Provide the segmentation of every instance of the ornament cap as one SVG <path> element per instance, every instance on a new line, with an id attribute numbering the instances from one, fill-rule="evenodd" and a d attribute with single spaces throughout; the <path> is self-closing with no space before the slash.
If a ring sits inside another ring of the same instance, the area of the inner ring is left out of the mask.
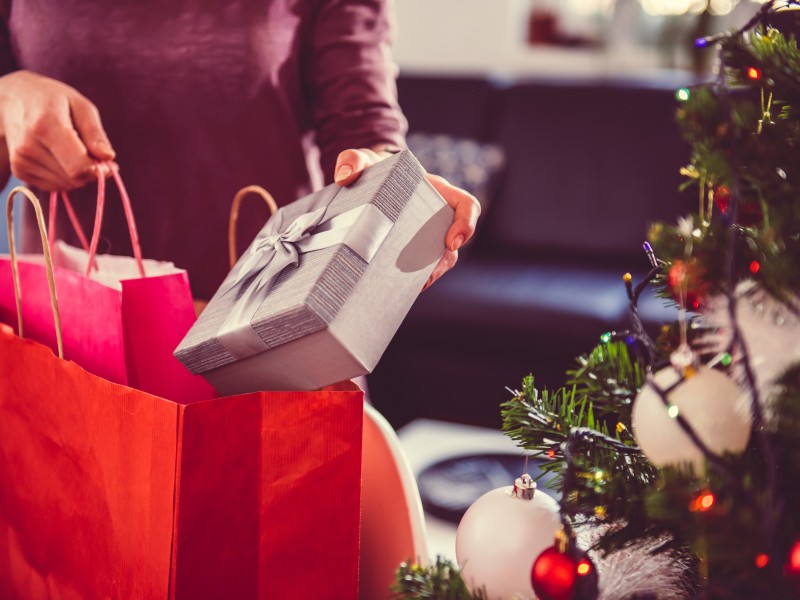
<path id="1" fill-rule="evenodd" d="M 512 496 L 525 500 L 533 500 L 537 486 L 530 475 L 526 473 L 515 480 L 514 486 L 512 492 Z"/>
<path id="2" fill-rule="evenodd" d="M 690 346 L 683 342 L 670 356 L 670 362 L 674 369 L 682 375 L 687 378 L 694 374 L 698 366 L 698 361 L 696 355 Z"/>

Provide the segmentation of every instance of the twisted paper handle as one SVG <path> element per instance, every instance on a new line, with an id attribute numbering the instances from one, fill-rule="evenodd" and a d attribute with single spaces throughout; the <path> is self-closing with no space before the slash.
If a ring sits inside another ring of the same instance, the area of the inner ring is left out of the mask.
<path id="1" fill-rule="evenodd" d="M 234 267 L 238 258 L 237 254 L 236 245 L 237 237 L 236 230 L 241 202 L 248 194 L 253 193 L 259 195 L 265 202 L 270 210 L 270 214 L 274 214 L 278 208 L 277 204 L 272 195 L 263 188 L 255 185 L 251 185 L 241 189 L 235 196 L 233 200 L 231 209 L 228 234 L 229 244 L 229 256 L 230 268 Z"/>
<path id="2" fill-rule="evenodd" d="M 85 275 L 89 276 L 92 268 L 97 268 L 95 258 L 101 230 L 106 196 L 106 182 L 100 168 L 102 163 L 96 162 L 98 181 L 97 206 L 94 227 L 91 242 L 87 242 L 85 235 L 76 216 L 66 191 L 59 192 L 70 220 L 83 247 L 88 253 L 88 261 Z M 140 277 L 145 277 L 142 255 L 138 234 L 129 196 L 118 171 L 109 163 L 105 163 L 109 168 L 119 191 L 127 223 L 133 251 Z M 48 242 L 52 253 L 55 241 L 55 216 L 59 193 L 54 191 L 50 195 L 49 226 L 49 235 Z"/>
<path id="3" fill-rule="evenodd" d="M 18 321 L 18 334 L 20 338 L 24 338 L 22 311 L 22 301 L 17 262 L 13 222 L 13 204 L 16 193 L 22 193 L 33 205 L 41 238 L 47 278 L 50 295 L 56 333 L 58 353 L 59 357 L 63 359 L 63 346 L 61 325 L 55 286 L 51 254 L 41 205 L 37 197 L 25 187 L 17 186 L 11 190 L 8 196 L 6 210 L 11 267 Z"/>

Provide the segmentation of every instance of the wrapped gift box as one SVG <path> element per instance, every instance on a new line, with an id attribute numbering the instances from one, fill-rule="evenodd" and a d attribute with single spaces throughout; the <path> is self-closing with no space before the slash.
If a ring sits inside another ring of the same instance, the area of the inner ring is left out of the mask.
<path id="1" fill-rule="evenodd" d="M 453 211 L 424 177 L 424 171 L 410 152 L 404 151 L 367 169 L 356 183 L 344 189 L 334 184 L 278 210 L 245 252 L 174 353 L 194 374 L 201 374 L 223 395 L 250 391 L 315 389 L 372 371 L 443 253 L 445 234 L 453 219 Z"/>

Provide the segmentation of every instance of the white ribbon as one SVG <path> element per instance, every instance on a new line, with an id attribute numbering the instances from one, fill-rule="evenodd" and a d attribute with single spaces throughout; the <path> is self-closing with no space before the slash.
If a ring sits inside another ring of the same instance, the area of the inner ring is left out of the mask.
<path id="1" fill-rule="evenodd" d="M 251 245 L 231 285 L 233 290 L 246 281 L 251 280 L 220 328 L 217 338 L 234 358 L 241 359 L 262 352 L 268 347 L 251 326 L 251 321 L 277 279 L 286 267 L 299 265 L 300 254 L 343 244 L 347 245 L 367 263 L 371 261 L 393 225 L 390 219 L 371 204 L 364 204 L 323 222 L 328 207 L 325 206 L 301 215 L 287 225 L 283 226 L 284 214 L 281 210 L 267 223 Z"/>

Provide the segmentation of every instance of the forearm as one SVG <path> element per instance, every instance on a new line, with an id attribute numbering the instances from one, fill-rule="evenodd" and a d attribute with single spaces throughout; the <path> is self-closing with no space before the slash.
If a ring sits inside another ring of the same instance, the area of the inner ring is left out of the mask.
<path id="1" fill-rule="evenodd" d="M 11 173 L 8 148 L 4 132 L 2 128 L 2 123 L 0 119 L 0 189 L 5 188 L 8 183 Z"/>
<path id="2" fill-rule="evenodd" d="M 0 0 L 0 81 L 4 80 L 6 75 L 17 70 L 18 68 L 11 49 L 10 38 L 7 26 L 10 9 L 10 0 Z M 0 115 L 0 189 L 4 188 L 7 184 L 11 174 L 9 154 L 5 131 L 3 123 L 2 115 Z"/>
<path id="3" fill-rule="evenodd" d="M 389 49 L 392 36 L 392 24 L 391 3 L 384 0 L 320 0 L 320 7 L 314 25 L 309 60 L 305 77 L 313 99 L 312 110 L 324 174 L 330 178 L 338 154 L 345 149 L 395 147 L 403 146 L 406 123 L 398 105 L 395 83 L 396 67 L 391 60 Z"/>

